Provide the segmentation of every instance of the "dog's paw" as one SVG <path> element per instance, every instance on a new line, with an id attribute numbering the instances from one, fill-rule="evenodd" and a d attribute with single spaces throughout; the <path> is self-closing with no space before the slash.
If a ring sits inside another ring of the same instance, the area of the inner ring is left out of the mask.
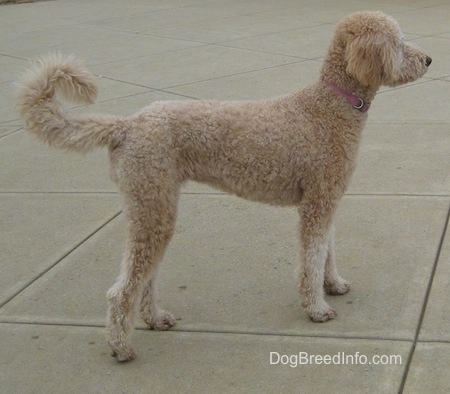
<path id="1" fill-rule="evenodd" d="M 120 362 L 127 362 L 133 360 L 137 357 L 137 353 L 130 347 L 124 347 L 126 348 L 115 349 L 113 348 L 111 353 L 112 357 L 114 357 Z"/>
<path id="2" fill-rule="evenodd" d="M 335 311 L 328 305 L 328 304 L 324 303 L 319 306 L 310 306 L 306 308 L 308 314 L 310 319 L 311 320 L 315 322 L 325 322 L 329 320 L 334 319 L 337 315 Z"/>
<path id="3" fill-rule="evenodd" d="M 309 317 L 311 321 L 316 322 L 325 322 L 329 320 L 334 319 L 337 315 L 335 311 L 331 309 L 325 312 L 321 312 L 309 313 Z"/>
<path id="4" fill-rule="evenodd" d="M 325 281 L 324 285 L 324 289 L 327 294 L 330 295 L 342 295 L 347 293 L 351 288 L 350 283 L 344 279 L 340 277 L 336 281 L 330 282 Z"/>
<path id="5" fill-rule="evenodd" d="M 174 316 L 169 312 L 163 310 L 159 310 L 155 317 L 153 316 L 150 318 L 143 319 L 149 327 L 150 329 L 155 330 L 163 330 L 161 331 L 167 330 L 174 326 L 176 323 Z"/>

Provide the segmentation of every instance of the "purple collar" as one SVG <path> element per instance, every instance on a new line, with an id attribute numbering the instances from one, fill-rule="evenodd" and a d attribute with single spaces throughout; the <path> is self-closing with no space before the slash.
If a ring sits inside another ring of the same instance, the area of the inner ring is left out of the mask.
<path id="1" fill-rule="evenodd" d="M 367 112 L 369 110 L 371 103 L 367 103 L 357 96 L 344 90 L 335 84 L 331 82 L 324 80 L 323 80 L 332 90 L 346 99 L 348 103 L 350 103 L 353 107 L 354 108 L 363 113 Z"/>

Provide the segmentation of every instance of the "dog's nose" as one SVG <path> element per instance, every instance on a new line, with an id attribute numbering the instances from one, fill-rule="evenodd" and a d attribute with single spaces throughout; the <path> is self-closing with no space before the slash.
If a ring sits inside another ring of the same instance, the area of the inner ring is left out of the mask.
<path id="1" fill-rule="evenodd" d="M 425 63 L 427 67 L 431 64 L 432 60 L 432 58 L 428 56 L 426 57 L 426 61 Z"/>

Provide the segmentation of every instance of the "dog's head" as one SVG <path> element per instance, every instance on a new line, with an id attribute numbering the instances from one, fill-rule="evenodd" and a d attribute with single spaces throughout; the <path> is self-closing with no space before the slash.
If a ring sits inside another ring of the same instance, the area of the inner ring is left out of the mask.
<path id="1" fill-rule="evenodd" d="M 346 68 L 346 72 L 355 78 L 363 85 L 377 88 L 382 85 L 395 86 L 416 80 L 425 74 L 432 59 L 409 43 L 405 41 L 398 24 L 393 18 L 380 12 L 360 12 L 351 15 L 342 21 L 337 28 L 337 37 L 343 40 Z"/>

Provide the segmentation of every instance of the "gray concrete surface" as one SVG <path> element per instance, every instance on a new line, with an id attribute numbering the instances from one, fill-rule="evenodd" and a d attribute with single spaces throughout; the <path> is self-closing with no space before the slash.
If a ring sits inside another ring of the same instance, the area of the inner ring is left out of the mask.
<path id="1" fill-rule="evenodd" d="M 448 299 L 450 280 L 450 242 L 447 227 L 450 199 L 450 24 L 450 2 L 443 0 L 389 1 L 383 0 L 257 0 L 167 0 L 92 1 L 58 0 L 0 7 L 0 328 L 0 388 L 4 393 L 267 393 L 280 392 L 397 393 L 447 393 L 450 386 L 450 309 Z M 26 133 L 14 110 L 14 82 L 30 58 L 55 50 L 80 56 L 98 77 L 100 92 L 97 105 L 73 108 L 77 112 L 107 112 L 126 115 L 153 101 L 190 98 L 243 99 L 270 97 L 300 88 L 316 78 L 335 24 L 349 12 L 376 8 L 397 17 L 407 39 L 422 47 L 434 59 L 427 76 L 412 84 L 394 89 L 382 88 L 371 109 L 354 177 L 337 215 L 337 256 L 342 275 L 353 283 L 352 291 L 343 297 L 326 298 L 339 312 L 336 321 L 314 325 L 299 308 L 294 274 L 298 259 L 296 211 L 246 202 L 200 185 L 188 184 L 183 190 L 176 234 L 161 269 L 160 298 L 163 306 L 174 313 L 179 323 L 171 332 L 148 332 L 140 321 L 134 339 L 139 358 L 123 366 L 109 356 L 103 333 L 106 306 L 105 293 L 116 277 L 123 249 L 124 230 L 119 197 L 109 178 L 106 152 L 80 156 L 50 149 Z"/>

